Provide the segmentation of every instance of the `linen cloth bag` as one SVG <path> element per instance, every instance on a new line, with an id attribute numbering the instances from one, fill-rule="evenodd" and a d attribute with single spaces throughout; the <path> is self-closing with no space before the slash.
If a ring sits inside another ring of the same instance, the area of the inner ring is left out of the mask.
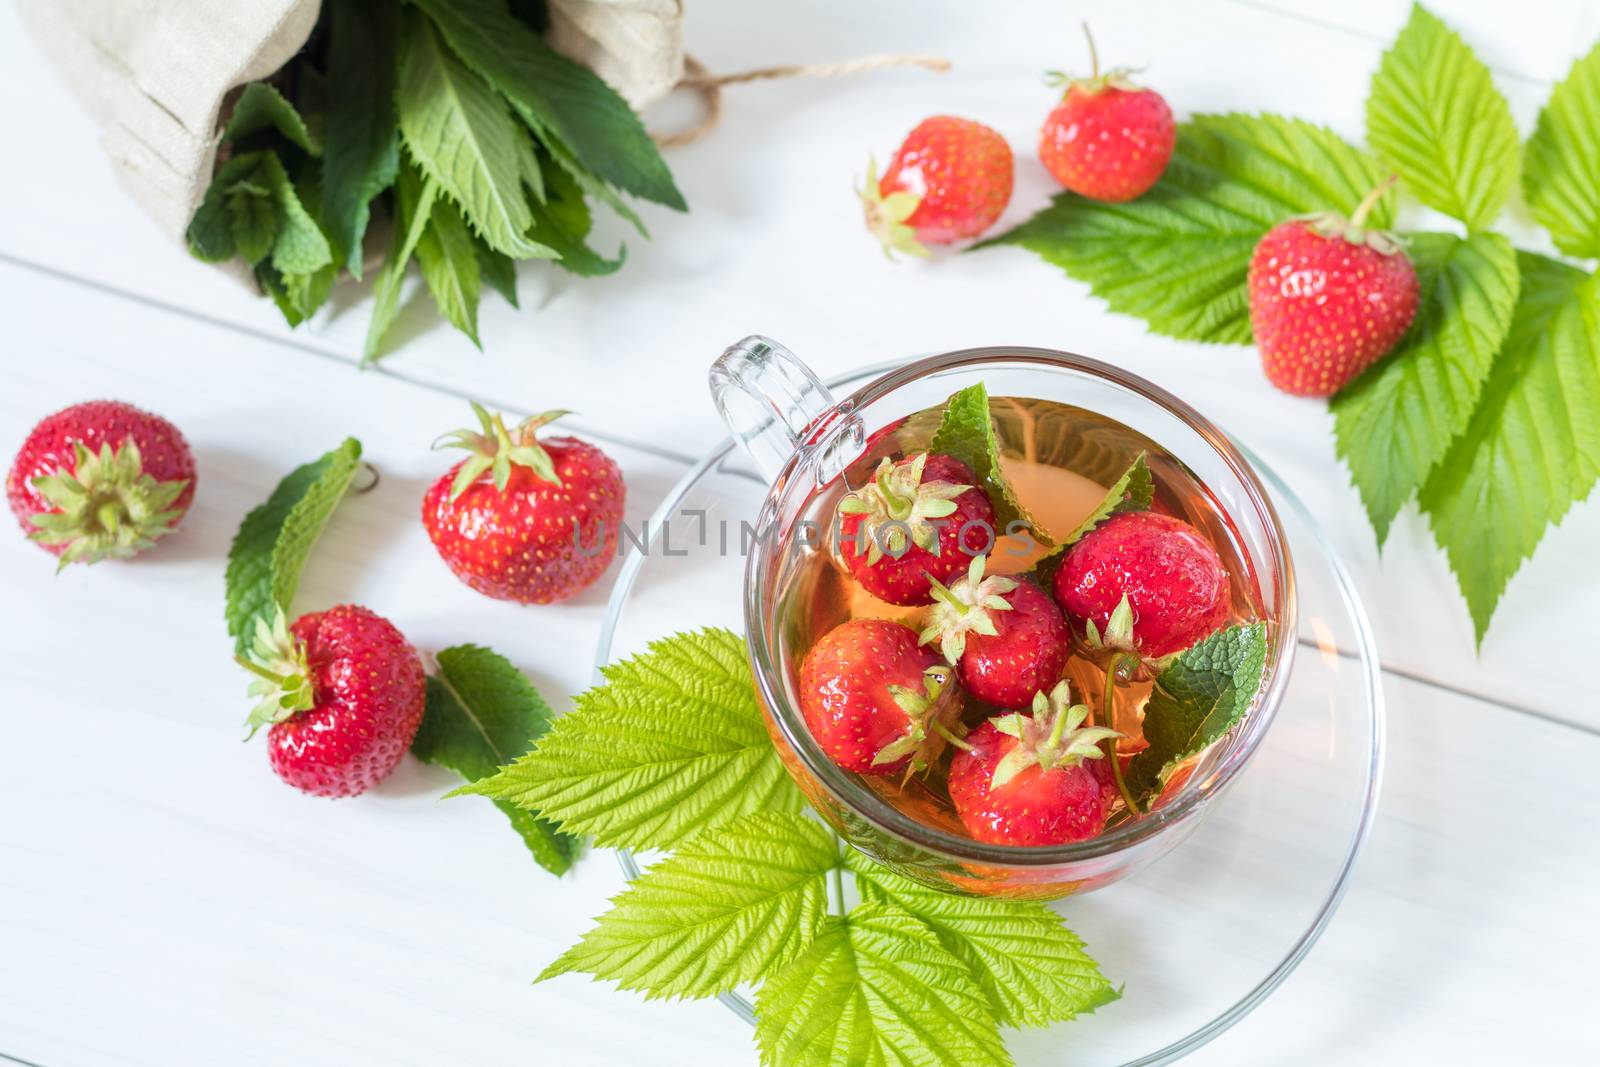
<path id="1" fill-rule="evenodd" d="M 123 186 L 167 234 L 180 241 L 211 180 L 220 132 L 242 85 L 275 74 L 304 44 L 316 23 L 321 0 L 17 0 L 32 33 L 102 128 L 102 144 Z M 668 92 L 683 76 L 682 0 L 548 0 L 551 23 L 548 39 L 553 47 L 596 71 L 638 109 Z"/>

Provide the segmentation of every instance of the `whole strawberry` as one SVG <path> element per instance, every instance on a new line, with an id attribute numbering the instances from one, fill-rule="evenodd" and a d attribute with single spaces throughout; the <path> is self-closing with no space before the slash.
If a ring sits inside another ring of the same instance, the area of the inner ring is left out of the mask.
<path id="1" fill-rule="evenodd" d="M 839 555 L 845 566 L 865 590 L 881 600 L 898 605 L 926 604 L 931 600 L 934 580 L 945 581 L 966 569 L 972 557 L 984 551 L 996 535 L 994 507 L 968 466 L 948 455 L 921 452 L 896 462 L 883 458 L 870 483 L 843 498 L 839 506 Z"/>
<path id="2" fill-rule="evenodd" d="M 1093 37 L 1088 37 L 1093 70 L 1089 78 L 1071 78 L 1057 71 L 1047 76 L 1047 84 L 1065 86 L 1060 103 L 1050 112 L 1041 129 L 1039 155 L 1042 163 L 1068 190 L 1095 200 L 1114 202 L 1130 201 L 1148 191 L 1161 178 L 1175 148 L 1176 127 L 1171 109 L 1160 94 L 1132 83 L 1127 70 L 1117 69 L 1101 74 Z"/>
<path id="3" fill-rule="evenodd" d="M 802 662 L 799 682 L 802 714 L 816 742 L 842 769 L 865 775 L 893 775 L 922 769 L 936 755 L 947 735 L 945 722 L 955 709 L 950 668 L 939 665 L 936 657 L 919 646 L 916 632 L 898 622 L 860 619 L 845 622 L 829 631 L 812 647 Z"/>
<path id="4" fill-rule="evenodd" d="M 257 676 L 249 691 L 262 699 L 247 720 L 252 732 L 268 723 L 269 759 L 278 777 L 306 793 L 332 798 L 359 795 L 389 774 L 408 749 L 421 722 L 425 698 L 425 677 L 421 661 L 401 633 L 387 620 L 363 607 L 346 605 L 300 616 L 290 627 L 280 609 L 273 627 L 258 617 L 253 649 L 239 662 Z"/>
<path id="5" fill-rule="evenodd" d="M 1386 182 L 1369 194 L 1348 221 L 1334 212 L 1288 220 L 1271 229 L 1256 246 L 1249 265 L 1248 286 L 1252 329 L 1268 379 L 1281 390 L 1298 396 L 1332 396 L 1399 343 L 1414 319 L 1419 304 L 1419 284 L 1413 264 L 1393 234 L 1363 227 L 1367 215 L 1391 182 Z"/>
<path id="6" fill-rule="evenodd" d="M 1232 610 L 1229 576 L 1212 544 L 1191 525 L 1175 517 L 1151 511 L 1117 514 L 1096 526 L 1068 549 L 1054 579 L 1054 596 L 1070 620 L 1078 626 L 1091 648 L 1103 648 L 1147 661 L 1158 661 L 1193 645 L 1226 623 Z"/>
<path id="7" fill-rule="evenodd" d="M 1027 708 L 1036 693 L 1050 690 L 1059 679 L 1070 655 L 1069 629 L 1061 611 L 1048 595 L 1033 583 L 1000 576 L 985 577 L 986 557 L 974 557 L 967 572 L 948 587 L 936 582 L 933 589 L 935 602 L 919 640 L 925 644 L 935 641 L 947 662 L 958 666 L 964 688 L 978 699 L 1002 708 Z"/>
<path id="8" fill-rule="evenodd" d="M 901 252 L 917 256 L 929 256 L 928 244 L 944 244 L 979 235 L 995 223 L 1009 202 L 1015 178 L 1011 150 L 999 133 L 980 123 L 950 116 L 934 116 L 918 124 L 897 149 L 880 181 L 875 160 L 870 161 L 865 184 L 860 192 L 869 229 L 880 239 L 886 255 Z"/>
<path id="9" fill-rule="evenodd" d="M 173 531 L 193 500 L 196 474 L 194 458 L 181 432 L 165 419 L 120 401 L 92 401 L 71 406 L 44 419 L 33 428 L 13 461 L 5 484 L 11 509 L 30 538 L 59 558 L 61 567 L 74 562 L 92 563 L 105 558 L 126 559 L 153 545 L 155 540 Z"/>
<path id="10" fill-rule="evenodd" d="M 1084 705 L 1071 703 L 1068 683 L 1062 681 L 1048 694 L 1036 694 L 1031 714 L 1016 712 L 992 718 L 968 735 L 951 762 L 948 778 L 949 793 L 961 822 L 973 839 L 987 843 L 1024 846 L 1052 846 L 1087 840 L 1103 830 L 1114 796 L 1088 762 L 1105 758 L 1100 744 L 1122 735 L 1103 727 L 1082 727 L 1090 710 Z"/>
<path id="11" fill-rule="evenodd" d="M 482 431 L 460 430 L 441 438 L 436 447 L 463 447 L 473 453 L 430 486 L 422 503 L 423 524 L 441 557 L 460 580 L 487 597 L 541 605 L 570 598 L 600 578 L 614 555 L 625 506 L 625 486 L 619 466 L 598 447 L 570 437 L 538 439 L 538 429 L 568 412 L 554 410 L 530 418 L 508 431 L 502 417 L 473 404 Z"/>

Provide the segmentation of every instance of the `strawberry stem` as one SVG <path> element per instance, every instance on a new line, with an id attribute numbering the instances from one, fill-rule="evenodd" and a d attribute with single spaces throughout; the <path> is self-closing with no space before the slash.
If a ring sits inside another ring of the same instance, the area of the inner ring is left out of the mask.
<path id="1" fill-rule="evenodd" d="M 966 752 L 973 752 L 973 746 L 954 734 L 941 723 L 934 721 L 933 726 L 936 733 L 943 737 L 946 742 Z"/>
<path id="2" fill-rule="evenodd" d="M 1087 21 L 1081 23 L 1087 41 L 1091 60 L 1091 79 L 1099 79 L 1099 63 L 1096 45 Z"/>
<path id="3" fill-rule="evenodd" d="M 1126 655 L 1120 654 L 1112 657 L 1107 667 L 1102 697 L 1102 706 L 1099 726 L 1115 730 L 1114 717 L 1114 699 L 1119 669 Z M 1102 742 L 1102 750 L 1108 760 L 1114 781 L 1130 813 L 1137 815 L 1141 813 L 1139 806 L 1126 783 L 1122 770 L 1117 750 L 1118 738 L 1112 737 Z"/>
<path id="4" fill-rule="evenodd" d="M 832 887 L 833 906 L 836 914 L 842 918 L 845 914 L 845 909 L 843 891 L 843 858 L 840 854 L 839 861 L 830 871 L 830 876 Z M 836 838 L 836 844 L 840 840 Z"/>
<path id="5" fill-rule="evenodd" d="M 1368 193 L 1360 203 L 1350 219 L 1350 224 L 1355 227 L 1360 227 L 1382 196 L 1399 181 L 1398 173 L 1391 173 Z"/>

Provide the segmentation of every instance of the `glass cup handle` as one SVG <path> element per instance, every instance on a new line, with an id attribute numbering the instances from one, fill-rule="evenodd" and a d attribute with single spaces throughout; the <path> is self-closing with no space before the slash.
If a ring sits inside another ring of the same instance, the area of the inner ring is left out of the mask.
<path id="1" fill-rule="evenodd" d="M 832 478 L 854 456 L 846 455 L 852 443 L 858 450 L 862 442 L 861 419 L 850 412 L 824 443 L 815 439 L 813 427 L 836 407 L 832 395 L 814 373 L 785 346 L 762 335 L 751 335 L 727 348 L 709 370 L 710 391 L 722 417 L 735 438 L 769 480 L 775 478 L 796 452 L 819 447 L 825 461 L 817 471 L 818 482 Z"/>

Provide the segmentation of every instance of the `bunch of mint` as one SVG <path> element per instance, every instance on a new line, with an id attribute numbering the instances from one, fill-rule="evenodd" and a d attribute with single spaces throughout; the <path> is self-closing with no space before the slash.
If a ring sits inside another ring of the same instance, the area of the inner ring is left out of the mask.
<path id="1" fill-rule="evenodd" d="M 623 192 L 681 210 L 686 206 L 655 146 L 629 106 L 595 74 L 552 50 L 539 35 L 547 19 L 543 3 L 499 0 L 324 0 L 321 18 L 304 50 L 270 80 L 246 85 L 224 130 L 220 164 L 187 232 L 192 253 L 206 262 L 242 259 L 293 327 L 323 305 L 340 270 L 362 279 L 365 234 L 375 210 L 390 221 L 388 248 L 374 281 L 375 305 L 364 348 L 365 361 L 382 355 L 385 334 L 397 316 L 401 283 L 413 257 L 440 312 L 477 345 L 477 308 L 485 285 L 517 304 L 515 260 L 544 258 L 582 277 L 610 273 L 622 265 L 622 250 L 610 259 L 589 247 L 590 199 L 605 203 L 645 234 L 641 221 L 620 197 Z"/>
<path id="2" fill-rule="evenodd" d="M 1157 333 L 1185 340 L 1242 344 L 1251 341 L 1246 282 L 1251 251 L 1267 230 L 1291 216 L 1330 209 L 1347 212 L 1392 169 L 1415 199 L 1460 223 L 1452 231 L 1405 234 L 1423 296 L 1413 327 L 1399 347 L 1332 400 L 1337 450 L 1349 468 L 1381 546 L 1398 512 L 1415 495 L 1460 584 L 1480 643 L 1506 585 L 1549 528 L 1594 487 L 1600 466 L 1600 282 L 1592 271 L 1600 240 L 1600 45 L 1581 58 L 1554 91 L 1527 143 L 1520 145 L 1507 103 L 1472 50 L 1440 20 L 1418 5 L 1373 77 L 1366 111 L 1368 152 L 1320 126 L 1276 115 L 1199 115 L 1181 125 L 1175 155 L 1158 186 L 1133 203 L 1099 203 L 1066 193 L 1029 221 L 991 242 L 1023 245 L 1087 284 L 1115 310 L 1141 318 Z M 1517 249 L 1490 228 L 1506 209 L 1519 183 L 1528 208 L 1569 261 Z M 1397 206 L 1390 194 L 1371 215 L 1375 226 L 1391 227 Z"/>

